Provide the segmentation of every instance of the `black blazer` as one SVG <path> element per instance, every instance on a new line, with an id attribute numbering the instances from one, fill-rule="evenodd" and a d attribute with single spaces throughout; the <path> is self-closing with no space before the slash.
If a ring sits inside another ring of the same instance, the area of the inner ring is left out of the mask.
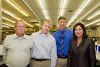
<path id="1" fill-rule="evenodd" d="M 72 38 L 69 50 L 69 54 L 67 63 L 67 67 L 96 67 L 96 59 L 95 48 L 95 44 L 93 40 L 91 38 L 88 37 L 84 38 L 83 37 L 82 41 L 78 47 L 77 44 L 74 38 L 73 40 Z"/>

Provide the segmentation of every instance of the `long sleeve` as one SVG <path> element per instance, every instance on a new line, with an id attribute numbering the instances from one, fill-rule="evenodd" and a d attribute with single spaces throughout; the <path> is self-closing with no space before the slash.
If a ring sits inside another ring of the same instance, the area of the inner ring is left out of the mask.
<path id="1" fill-rule="evenodd" d="M 70 44 L 68 54 L 67 66 L 68 67 L 70 67 L 71 61 L 72 49 L 72 45 L 70 41 Z"/>
<path id="2" fill-rule="evenodd" d="M 52 45 L 51 54 L 51 67 L 56 67 L 57 57 L 56 44 L 55 39 Z"/>
<path id="3" fill-rule="evenodd" d="M 95 48 L 95 44 L 92 39 L 90 39 L 89 50 L 90 63 L 91 66 L 89 67 L 95 67 L 96 65 L 96 57 Z"/>

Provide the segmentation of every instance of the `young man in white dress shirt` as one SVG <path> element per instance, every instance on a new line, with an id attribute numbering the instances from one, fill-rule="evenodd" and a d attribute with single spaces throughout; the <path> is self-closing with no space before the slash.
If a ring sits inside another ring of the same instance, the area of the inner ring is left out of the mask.
<path id="1" fill-rule="evenodd" d="M 33 42 L 33 46 L 32 61 L 32 67 L 55 67 L 56 65 L 57 56 L 56 49 L 56 43 L 54 37 L 49 33 L 50 27 L 51 29 L 51 24 L 49 20 L 44 20 L 44 21 L 40 23 L 40 30 L 37 32 L 32 34 L 32 37 L 31 35 Z"/>
<path id="2" fill-rule="evenodd" d="M 18 20 L 15 24 L 15 32 L 17 33 L 10 35 L 9 35 L 5 38 L 3 48 L 3 55 L 4 63 L 5 63 L 7 67 L 27 67 L 30 61 L 30 56 L 31 56 L 30 52 L 31 54 L 30 50 L 32 47 L 32 41 L 31 41 L 29 36 L 24 34 L 25 32 L 25 25 L 23 20 Z"/>

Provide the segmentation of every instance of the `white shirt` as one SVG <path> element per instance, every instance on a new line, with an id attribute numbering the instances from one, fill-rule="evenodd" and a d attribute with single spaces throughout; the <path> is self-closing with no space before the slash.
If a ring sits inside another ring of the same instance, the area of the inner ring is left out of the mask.
<path id="1" fill-rule="evenodd" d="M 33 43 L 33 51 L 32 58 L 41 59 L 50 59 L 51 61 L 51 66 L 49 67 L 55 67 L 56 65 L 57 56 L 56 47 L 56 43 L 54 37 L 48 33 L 47 35 L 42 33 L 39 31 L 40 32 L 33 33 L 31 37 L 32 37 Z"/>
<path id="2" fill-rule="evenodd" d="M 29 64 L 30 60 L 30 55 L 31 57 L 30 53 L 31 55 L 30 50 L 32 47 L 32 41 L 31 41 L 29 36 L 25 35 L 23 37 L 19 37 L 15 34 L 11 35 L 10 35 L 5 38 L 3 48 L 3 56 L 5 63 L 8 67 L 25 67 Z"/>

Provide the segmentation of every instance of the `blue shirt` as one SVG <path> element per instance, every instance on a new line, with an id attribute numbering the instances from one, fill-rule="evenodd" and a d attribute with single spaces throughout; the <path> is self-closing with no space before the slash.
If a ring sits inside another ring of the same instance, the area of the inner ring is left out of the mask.
<path id="1" fill-rule="evenodd" d="M 53 35 L 56 41 L 57 47 L 57 56 L 60 57 L 64 57 L 68 56 L 68 52 L 71 39 L 72 39 L 73 33 L 71 30 L 67 29 L 65 29 L 64 32 L 64 46 L 63 50 L 64 52 L 61 56 L 61 49 L 60 51 L 62 44 L 61 46 L 60 40 L 61 42 L 61 37 L 62 33 L 61 35 L 62 30 L 57 30 L 56 33 L 55 31 Z"/>

